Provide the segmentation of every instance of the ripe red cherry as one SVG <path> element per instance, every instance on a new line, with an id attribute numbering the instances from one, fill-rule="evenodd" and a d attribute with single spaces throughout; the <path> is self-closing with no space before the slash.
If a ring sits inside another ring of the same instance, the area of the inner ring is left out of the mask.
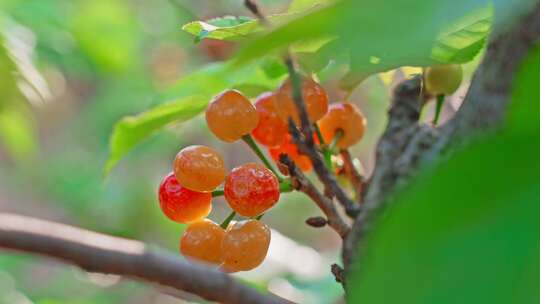
<path id="1" fill-rule="evenodd" d="M 249 163 L 244 165 L 234 168 L 226 179 L 224 189 L 224 195 L 231 208 L 241 215 L 248 217 L 256 216 L 263 213 L 277 203 L 280 197 L 279 184 L 277 177 L 268 169 L 260 164 L 253 163 Z"/>
<path id="2" fill-rule="evenodd" d="M 261 144 L 270 147 L 277 146 L 283 142 L 288 131 L 288 126 L 277 113 L 274 105 L 275 101 L 275 94 L 271 92 L 266 92 L 257 97 L 255 103 L 255 107 L 259 115 L 259 122 L 256 128 L 252 132 L 253 137 Z"/>
<path id="3" fill-rule="evenodd" d="M 212 198 L 211 193 L 196 192 L 188 189 L 179 184 L 174 174 L 172 172 L 164 178 L 159 188 L 159 198 L 160 206 L 164 214 L 171 220 L 181 223 L 190 223 L 201 219 L 207 216 L 210 212 L 212 208 L 211 201 Z"/>

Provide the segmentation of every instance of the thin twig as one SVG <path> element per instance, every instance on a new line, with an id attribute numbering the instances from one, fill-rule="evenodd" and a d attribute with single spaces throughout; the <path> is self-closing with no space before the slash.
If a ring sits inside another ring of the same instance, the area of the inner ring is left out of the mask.
<path id="1" fill-rule="evenodd" d="M 295 189 L 305 194 L 313 200 L 320 208 L 327 218 L 327 224 L 337 232 L 343 238 L 347 235 L 350 229 L 349 225 L 344 220 L 338 212 L 332 200 L 321 193 L 307 178 L 302 172 L 288 156 L 283 153 L 280 157 L 280 162 L 287 166 Z"/>
<path id="2" fill-rule="evenodd" d="M 262 12 L 254 0 L 245 0 L 244 2 L 244 6 L 249 10 L 260 20 L 261 24 L 268 26 L 270 24 L 269 23 L 266 17 Z"/>
<path id="3" fill-rule="evenodd" d="M 361 203 L 362 199 L 362 194 L 364 183 L 363 177 L 360 174 L 356 169 L 349 151 L 346 149 L 342 149 L 340 152 L 343 162 L 343 167 L 344 171 L 350 182 L 355 192 L 355 196 L 357 203 Z"/>
<path id="4" fill-rule="evenodd" d="M 222 303 L 266 303 L 270 304 L 279 303 L 292 303 L 273 295 L 263 294 L 237 281 L 227 274 L 220 272 L 205 265 L 196 263 L 189 263 L 174 256 L 153 250 L 140 242 L 102 234 L 66 225 L 8 213 L 0 213 L 0 247 L 53 257 L 78 266 L 87 271 L 126 276 L 164 285 L 198 295 L 210 301 L 216 301 Z"/>
<path id="5" fill-rule="evenodd" d="M 336 282 L 340 283 L 344 283 L 345 282 L 344 277 L 344 271 L 342 267 L 337 264 L 332 264 L 331 267 L 331 271 L 335 278 Z"/>
<path id="6" fill-rule="evenodd" d="M 313 167 L 318 177 L 325 187 L 325 192 L 332 194 L 329 196 L 335 196 L 344 208 L 347 214 L 348 215 L 353 218 L 359 213 L 359 206 L 353 202 L 339 185 L 336 178 L 333 173 L 329 171 L 325 164 L 324 159 L 315 146 L 312 137 L 309 139 L 305 138 L 296 127 L 293 121 L 289 120 L 289 130 L 298 148 L 301 152 L 309 157 L 313 165 Z"/>

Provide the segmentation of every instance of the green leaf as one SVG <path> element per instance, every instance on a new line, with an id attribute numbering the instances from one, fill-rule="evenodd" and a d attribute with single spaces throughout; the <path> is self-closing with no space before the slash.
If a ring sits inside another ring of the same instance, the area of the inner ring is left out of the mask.
<path id="1" fill-rule="evenodd" d="M 529 130 L 540 130 L 539 116 L 540 114 L 540 92 L 537 88 L 540 77 L 540 48 L 536 47 L 531 52 L 522 65 L 519 73 L 516 78 L 514 85 L 512 94 L 511 109 L 509 117 L 509 127 L 515 132 L 519 132 Z"/>
<path id="2" fill-rule="evenodd" d="M 122 156 L 132 149 L 135 145 L 155 132 L 173 122 L 178 122 L 185 121 L 194 117 L 204 110 L 208 102 L 209 96 L 198 95 L 185 97 L 178 100 L 160 105 L 148 111 L 135 116 L 129 116 L 122 119 L 115 125 L 114 130 L 110 139 L 110 156 L 105 166 L 106 176 Z"/>
<path id="3" fill-rule="evenodd" d="M 490 31 L 492 22 L 492 10 L 488 8 L 480 11 L 476 14 L 469 16 L 463 20 L 452 25 L 450 29 L 440 34 L 431 52 L 431 59 L 439 63 L 465 63 L 475 58 L 484 45 Z"/>
<path id="4" fill-rule="evenodd" d="M 362 267 L 353 269 L 349 284 L 349 302 L 354 303 L 412 303 L 416 304 L 433 303 L 443 304 L 458 303 L 536 303 L 540 294 L 537 284 L 540 277 L 540 223 L 537 216 L 540 212 L 540 185 L 538 181 L 540 146 L 538 138 L 540 108 L 537 101 L 540 96 L 536 89 L 540 72 L 540 52 L 537 48 L 525 62 L 514 84 L 510 119 L 505 129 L 474 144 L 441 165 L 434 171 L 424 172 L 409 189 L 393 197 L 390 208 L 366 238 L 362 246 L 365 250 L 359 258 Z"/>
<path id="5" fill-rule="evenodd" d="M 242 17 L 224 16 L 226 17 L 217 18 L 206 21 L 196 21 L 185 24 L 182 28 L 186 32 L 196 36 L 196 39 L 201 40 L 205 38 L 224 40 L 235 40 L 245 38 L 249 35 L 262 30 L 262 28 L 257 20 L 247 17 Z"/>
<path id="6" fill-rule="evenodd" d="M 330 3 L 334 1 L 330 0 L 293 0 L 290 5 L 288 9 L 289 14 L 290 13 L 295 12 L 303 12 L 309 9 L 311 9 L 319 5 L 325 5 Z"/>
<path id="7" fill-rule="evenodd" d="M 240 17 L 226 16 L 203 21 L 195 21 L 185 24 L 182 28 L 184 31 L 195 36 L 197 41 L 205 38 L 221 40 L 244 40 L 264 31 L 265 29 L 258 20 L 253 18 L 240 16 Z M 272 24 L 277 25 L 281 24 L 290 20 L 298 14 L 285 13 L 287 14 L 278 14 L 269 16 L 268 19 Z"/>
<path id="8" fill-rule="evenodd" d="M 211 97 L 228 88 L 246 89 L 245 94 L 250 97 L 254 96 L 263 91 L 274 89 L 284 77 L 269 77 L 262 67 L 262 61 L 233 70 L 228 63 L 211 64 L 182 79 L 177 83 L 160 94 L 156 99 L 160 102 L 167 102 L 138 115 L 125 117 L 116 124 L 110 139 L 110 154 L 104 169 L 105 175 L 109 173 L 119 160 L 137 145 L 156 132 L 161 130 L 170 124 L 182 122 L 190 119 L 203 112 Z"/>
<path id="9" fill-rule="evenodd" d="M 406 0 L 387 1 L 343 0 L 299 16 L 291 21 L 271 31 L 253 39 L 240 51 L 237 59 L 238 63 L 245 63 L 271 52 L 277 52 L 292 44 L 302 41 L 320 39 L 324 37 L 337 37 L 337 43 L 333 44 L 335 54 L 346 50 L 351 52 L 351 69 L 362 78 L 378 72 L 390 70 L 402 66 L 425 66 L 440 63 L 460 63 L 472 60 L 481 48 L 485 39 L 489 32 L 490 18 L 486 15 L 488 1 L 479 0 L 437 1 L 421 0 L 412 5 Z M 399 23 L 399 27 L 393 26 Z"/>

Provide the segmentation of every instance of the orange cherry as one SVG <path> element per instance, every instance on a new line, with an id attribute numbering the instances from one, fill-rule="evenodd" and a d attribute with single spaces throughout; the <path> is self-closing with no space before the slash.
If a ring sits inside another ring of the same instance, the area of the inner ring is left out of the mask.
<path id="1" fill-rule="evenodd" d="M 222 246 L 223 269 L 228 272 L 245 271 L 253 269 L 261 264 L 264 260 L 267 254 L 271 237 L 271 231 L 265 224 L 257 220 L 246 220 L 234 224 L 228 228 L 223 239 Z"/>
<path id="2" fill-rule="evenodd" d="M 302 95 L 309 118 L 313 123 L 325 115 L 328 109 L 328 97 L 323 87 L 321 86 L 311 78 L 307 77 L 302 79 Z M 277 91 L 275 101 L 275 107 L 278 114 L 283 120 L 287 122 L 289 117 L 292 117 L 295 123 L 299 125 L 300 121 L 292 95 L 292 87 L 290 79 L 287 79 Z"/>
<path id="3" fill-rule="evenodd" d="M 211 131 L 220 139 L 227 142 L 233 142 L 248 134 L 257 126 L 259 119 L 258 113 L 249 100 L 238 91 L 234 90 L 226 90 L 213 98 L 206 111 L 206 118 L 207 124 Z"/>
<path id="4" fill-rule="evenodd" d="M 311 161 L 308 156 L 300 153 L 297 146 L 293 141 L 292 135 L 287 134 L 285 141 L 280 145 L 276 147 L 269 148 L 269 153 L 273 160 L 277 163 L 279 163 L 279 159 L 281 154 L 286 154 L 295 162 L 296 166 L 302 170 L 302 171 L 307 172 L 312 169 L 312 165 Z"/>
<path id="5" fill-rule="evenodd" d="M 176 156 L 174 163 L 174 172 L 177 179 L 183 186 L 191 190 L 201 192 L 210 192 L 217 188 L 225 179 L 225 170 L 224 161 L 217 151 L 209 147 L 198 145 L 192 145 L 181 150 Z"/>
<path id="6" fill-rule="evenodd" d="M 283 142 L 288 131 L 288 126 L 277 113 L 275 106 L 275 94 L 271 92 L 266 92 L 257 97 L 255 104 L 256 109 L 259 114 L 259 122 L 256 128 L 252 132 L 252 136 L 261 144 L 270 147 L 277 146 Z"/>
<path id="7" fill-rule="evenodd" d="M 345 149 L 357 143 L 363 136 L 367 122 L 360 110 L 353 103 L 336 103 L 331 105 L 327 114 L 323 118 L 318 121 L 318 124 L 324 139 L 329 144 L 333 139 L 337 131 L 340 130 L 343 132 L 342 137 L 338 140 L 337 145 L 340 148 Z"/>
<path id="8" fill-rule="evenodd" d="M 180 241 L 180 252 L 186 257 L 211 264 L 218 265 L 222 263 L 222 253 L 221 249 L 223 240 L 225 235 L 225 231 L 219 225 L 208 219 L 194 222 L 187 227 Z"/>

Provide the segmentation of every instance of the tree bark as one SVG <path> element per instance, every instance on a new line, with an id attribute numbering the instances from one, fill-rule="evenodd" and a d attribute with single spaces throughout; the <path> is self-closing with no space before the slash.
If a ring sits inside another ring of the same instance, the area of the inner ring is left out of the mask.
<path id="1" fill-rule="evenodd" d="M 153 250 L 141 242 L 110 236 L 57 223 L 12 214 L 0 213 L 0 247 L 48 256 L 69 263 L 77 265 L 86 271 L 120 275 L 156 283 L 194 294 L 211 301 L 234 304 L 241 303 L 266 304 L 292 303 L 271 294 L 262 294 L 234 279 L 229 275 L 202 264 L 191 263 L 181 260 L 177 257 Z"/>

